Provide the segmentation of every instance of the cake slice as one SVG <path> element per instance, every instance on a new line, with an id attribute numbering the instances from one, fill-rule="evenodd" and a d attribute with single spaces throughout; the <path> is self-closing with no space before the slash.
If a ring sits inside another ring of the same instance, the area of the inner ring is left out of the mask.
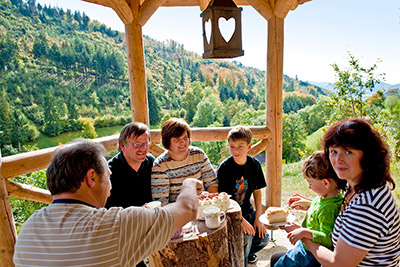
<path id="1" fill-rule="evenodd" d="M 283 223 L 287 221 L 287 218 L 289 214 L 288 210 L 280 207 L 269 207 L 265 212 L 267 219 L 270 224 L 277 223 Z"/>

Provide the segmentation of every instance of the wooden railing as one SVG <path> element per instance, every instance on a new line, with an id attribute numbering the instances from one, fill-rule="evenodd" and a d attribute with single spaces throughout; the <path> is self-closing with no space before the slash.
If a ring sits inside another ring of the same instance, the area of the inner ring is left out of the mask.
<path id="1" fill-rule="evenodd" d="M 2 158 L 0 152 L 0 250 L 0 266 L 13 266 L 12 259 L 15 242 L 17 237 L 10 203 L 9 196 L 17 197 L 23 199 L 49 204 L 51 203 L 52 199 L 49 191 L 18 183 L 8 180 L 8 179 L 47 168 L 53 154 L 59 147 L 53 147 L 15 155 Z M 226 140 L 228 132 L 233 128 L 229 127 L 216 127 L 212 128 L 192 128 L 192 141 L 222 141 Z M 249 153 L 252 157 L 266 150 L 268 143 L 267 139 L 271 133 L 267 127 L 263 126 L 250 127 L 253 134 L 253 139 L 262 140 L 253 146 Z M 165 150 L 156 144 L 161 142 L 161 137 L 160 130 L 150 130 L 151 140 L 152 144 L 149 148 L 149 152 L 156 156 L 160 155 Z M 105 147 L 107 152 L 112 152 L 117 150 L 118 140 L 119 135 L 115 135 L 106 137 L 95 139 L 93 140 L 100 143 Z"/>

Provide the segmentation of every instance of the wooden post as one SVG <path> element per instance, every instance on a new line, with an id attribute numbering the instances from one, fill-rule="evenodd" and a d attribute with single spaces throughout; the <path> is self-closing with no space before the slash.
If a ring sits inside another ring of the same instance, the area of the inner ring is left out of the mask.
<path id="1" fill-rule="evenodd" d="M 267 77 L 266 104 L 267 127 L 271 129 L 271 134 L 268 139 L 269 143 L 266 152 L 266 177 L 268 185 L 266 191 L 266 206 L 281 206 L 281 194 L 282 158 L 282 93 L 283 71 L 283 55 L 284 33 L 284 19 L 273 16 L 268 22 L 268 39 L 267 62 Z"/>
<path id="2" fill-rule="evenodd" d="M 1 167 L 2 163 L 1 150 L 0 153 L 0 260 L 1 258 L 0 265 L 3 266 L 14 266 L 12 258 L 14 253 L 14 246 L 17 238 L 12 211 L 6 186 L 6 180 L 1 174 Z"/>
<path id="3" fill-rule="evenodd" d="M 130 0 L 128 3 L 133 13 L 133 22 L 125 25 L 126 42 L 129 77 L 132 121 L 142 122 L 143 123 L 149 125 L 149 121 L 148 104 L 146 86 L 145 63 L 142 31 L 142 27 L 139 23 L 138 17 L 139 15 L 139 5 L 140 1 L 134 0 Z"/>

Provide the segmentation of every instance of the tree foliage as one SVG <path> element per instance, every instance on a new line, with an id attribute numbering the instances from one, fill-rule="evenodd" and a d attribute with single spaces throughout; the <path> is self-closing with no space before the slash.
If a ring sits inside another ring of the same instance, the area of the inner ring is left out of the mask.
<path id="1" fill-rule="evenodd" d="M 304 142 L 307 134 L 306 135 L 305 125 L 301 118 L 299 114 L 292 112 L 289 114 L 284 114 L 283 118 L 282 141 L 282 158 L 288 163 L 296 162 L 300 160 L 304 155 L 305 146 Z"/>
<path id="2" fill-rule="evenodd" d="M 375 64 L 369 68 L 361 67 L 358 60 L 348 51 L 348 60 L 349 66 L 341 70 L 337 64 L 331 64 L 336 74 L 335 91 L 336 92 L 332 97 L 331 105 L 332 111 L 331 116 L 331 120 L 334 121 L 340 120 L 349 117 L 361 117 L 367 115 L 366 104 L 365 98 L 368 92 L 372 92 L 375 86 L 380 83 L 384 74 L 376 73 L 377 64 Z"/>

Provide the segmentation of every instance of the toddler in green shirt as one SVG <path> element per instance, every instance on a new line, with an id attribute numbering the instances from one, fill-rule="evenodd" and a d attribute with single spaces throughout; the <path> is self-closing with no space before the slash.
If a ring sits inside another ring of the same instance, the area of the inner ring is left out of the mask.
<path id="1" fill-rule="evenodd" d="M 283 227 L 288 233 L 288 238 L 291 243 L 297 246 L 285 253 L 276 253 L 271 258 L 271 266 L 321 266 L 312 254 L 301 241 L 303 239 L 309 239 L 322 245 L 329 248 L 333 248 L 331 236 L 335 220 L 338 214 L 343 201 L 343 195 L 341 192 L 345 187 L 347 181 L 339 179 L 330 164 L 326 159 L 323 151 L 316 151 L 304 161 L 302 168 L 302 174 L 308 183 L 310 189 L 319 195 L 312 200 L 301 195 L 296 194 L 289 198 L 289 204 L 291 208 L 296 209 L 308 210 L 302 225 L 295 223 L 288 223 Z"/>

